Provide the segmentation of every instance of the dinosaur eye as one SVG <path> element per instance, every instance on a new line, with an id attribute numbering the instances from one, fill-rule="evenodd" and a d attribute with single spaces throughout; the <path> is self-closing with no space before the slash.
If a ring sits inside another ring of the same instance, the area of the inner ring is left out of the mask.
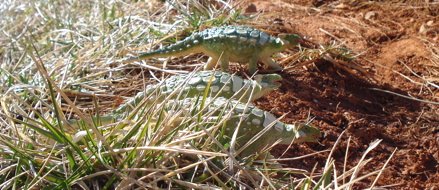
<path id="1" fill-rule="evenodd" d="M 263 80 L 263 76 L 261 75 L 258 75 L 254 76 L 254 78 L 255 81 L 259 81 Z"/>
<path id="2" fill-rule="evenodd" d="M 272 45 L 273 43 L 273 46 L 277 47 L 281 47 L 283 45 L 283 41 L 279 38 L 275 38 L 277 39 L 273 40 Z"/>
<path id="3" fill-rule="evenodd" d="M 279 38 L 278 37 L 275 41 L 275 43 L 280 44 L 282 43 L 282 40 Z"/>

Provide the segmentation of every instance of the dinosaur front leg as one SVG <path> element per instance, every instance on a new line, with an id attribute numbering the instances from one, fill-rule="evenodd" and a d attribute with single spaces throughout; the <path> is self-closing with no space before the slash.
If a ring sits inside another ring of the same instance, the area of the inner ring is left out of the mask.
<path id="1" fill-rule="evenodd" d="M 271 58 L 269 57 L 265 57 L 267 58 L 261 58 L 261 62 L 265 64 L 263 65 L 269 66 L 267 67 L 274 69 L 272 70 L 279 71 L 283 69 L 283 68 Z"/>
<path id="2" fill-rule="evenodd" d="M 255 58 L 251 58 L 249 61 L 248 65 L 249 73 L 252 74 L 256 73 L 257 69 L 257 61 L 259 61 Z"/>

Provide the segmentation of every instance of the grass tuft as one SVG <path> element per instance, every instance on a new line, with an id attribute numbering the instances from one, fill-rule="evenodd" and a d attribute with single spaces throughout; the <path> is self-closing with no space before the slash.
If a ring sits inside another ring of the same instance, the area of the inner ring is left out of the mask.
<path id="1" fill-rule="evenodd" d="M 132 51 L 149 49 L 158 44 L 172 43 L 193 31 L 208 27 L 232 24 L 247 19 L 231 0 L 208 3 L 201 1 L 141 1 L 128 3 L 117 1 L 74 1 L 54 0 L 49 2 L 6 1 L 0 5 L 0 25 L 2 29 L 0 36 L 0 95 L 0 131 L 0 189 L 120 189 L 143 188 L 153 189 L 164 188 L 222 189 L 239 188 L 290 189 L 349 188 L 363 178 L 380 174 L 382 170 L 361 177 L 359 172 L 371 159 L 362 159 L 356 167 L 338 174 L 333 159 L 329 157 L 325 167 L 310 171 L 279 167 L 279 163 L 270 157 L 258 158 L 255 154 L 244 160 L 233 154 L 234 141 L 224 143 L 222 124 L 232 115 L 222 112 L 216 121 L 206 120 L 201 110 L 209 103 L 203 102 L 201 108 L 192 107 L 191 114 L 186 114 L 176 107 L 170 115 L 160 102 L 139 105 L 136 109 L 122 113 L 120 118 L 99 117 L 117 108 L 123 96 L 130 96 L 145 85 L 165 78 L 168 74 L 177 72 L 166 67 L 138 65 L 114 65 L 110 64 Z M 341 49 L 328 48 L 322 56 L 337 50 L 337 55 L 350 60 L 350 54 Z M 72 118 L 77 119 L 77 123 L 68 123 Z M 199 101 L 205 101 L 206 93 Z"/>

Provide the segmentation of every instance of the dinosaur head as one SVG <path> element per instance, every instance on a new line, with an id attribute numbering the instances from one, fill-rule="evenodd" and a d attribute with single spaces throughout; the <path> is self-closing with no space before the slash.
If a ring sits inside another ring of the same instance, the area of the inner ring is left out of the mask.
<path id="1" fill-rule="evenodd" d="M 257 92 L 253 95 L 254 99 L 257 99 L 280 87 L 281 85 L 280 81 L 282 81 L 282 77 L 278 74 L 259 74 L 254 76 L 255 92 Z"/>
<path id="2" fill-rule="evenodd" d="M 295 46 L 299 44 L 302 38 L 299 35 L 295 34 L 289 34 L 283 33 L 278 35 L 279 38 L 283 40 L 282 41 L 287 48 L 290 48 Z"/>
<path id="3" fill-rule="evenodd" d="M 282 142 L 282 144 L 290 144 L 293 139 L 295 143 L 306 142 L 317 142 L 320 137 L 321 137 L 321 133 L 319 129 L 315 127 L 305 123 L 297 123 L 293 124 L 287 124 L 285 127 L 288 132 L 286 133 L 285 134 L 285 138 Z M 294 137 L 292 137 L 290 132 L 294 132 Z"/>

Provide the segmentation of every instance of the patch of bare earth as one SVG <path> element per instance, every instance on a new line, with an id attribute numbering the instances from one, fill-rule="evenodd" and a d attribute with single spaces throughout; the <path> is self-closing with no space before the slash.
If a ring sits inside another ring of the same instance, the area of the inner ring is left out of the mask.
<path id="1" fill-rule="evenodd" d="M 372 89 L 380 89 L 424 100 L 439 101 L 439 89 L 427 84 L 426 80 L 434 85 L 438 85 L 439 64 L 438 59 L 439 17 L 439 4 L 422 1 L 413 4 L 397 3 L 351 1 L 344 3 L 337 1 L 327 1 L 281 0 L 277 1 L 249 0 L 243 6 L 252 5 L 253 10 L 264 12 L 257 22 L 267 30 L 297 33 L 318 44 L 328 44 L 335 42 L 348 48 L 360 56 L 354 61 L 373 76 L 373 79 L 345 71 L 330 62 L 321 60 L 283 72 L 284 82 L 279 90 L 257 101 L 257 105 L 278 115 L 286 114 L 285 122 L 304 120 L 310 115 L 315 117 L 314 124 L 325 132 L 325 137 L 321 139 L 320 144 L 308 144 L 294 145 L 284 156 L 293 157 L 307 154 L 322 150 L 330 149 L 342 131 L 347 131 L 342 144 L 336 148 L 335 156 L 338 171 L 342 169 L 347 143 L 347 136 L 352 136 L 348 156 L 348 166 L 352 167 L 358 162 L 369 143 L 376 139 L 383 139 L 380 145 L 368 157 L 374 160 L 365 168 L 364 173 L 380 169 L 395 149 L 397 151 L 379 180 L 377 185 L 390 185 L 395 189 L 439 189 L 439 106 L 412 100 Z M 312 170 L 317 161 L 318 166 L 323 166 L 327 158 L 328 154 L 321 154 L 311 159 L 285 162 L 288 166 Z M 368 178 L 357 184 L 358 188 L 366 187 L 375 178 Z M 279 146 L 272 152 L 278 156 L 288 147 Z"/>

